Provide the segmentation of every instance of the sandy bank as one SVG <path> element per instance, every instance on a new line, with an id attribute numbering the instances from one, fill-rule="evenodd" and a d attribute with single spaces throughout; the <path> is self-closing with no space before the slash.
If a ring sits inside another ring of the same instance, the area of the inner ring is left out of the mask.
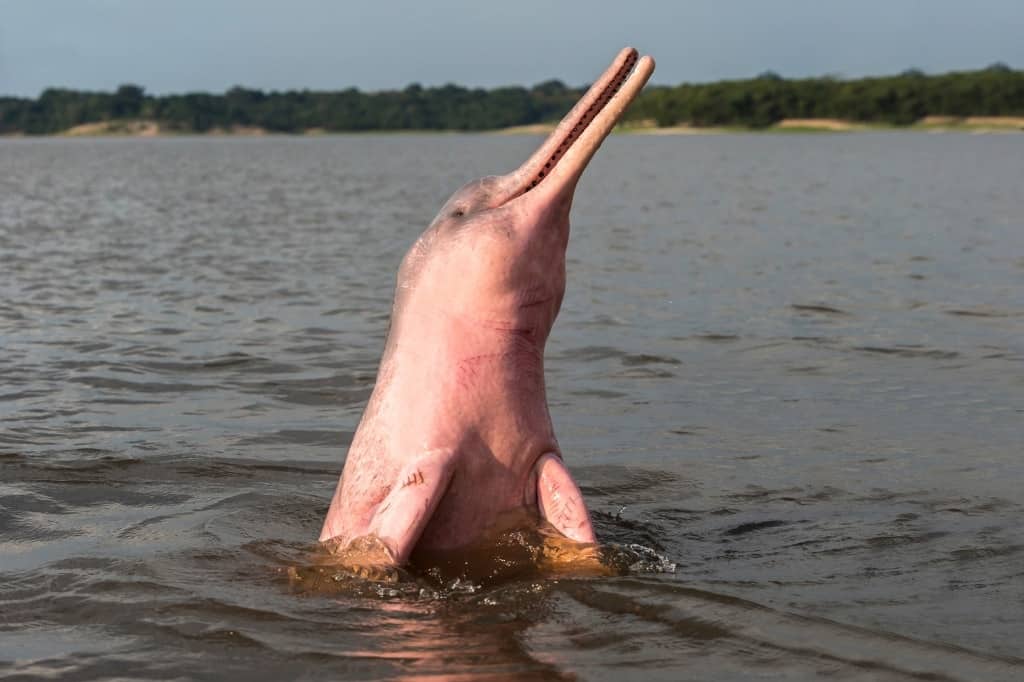
<path id="1" fill-rule="evenodd" d="M 118 120 L 81 124 L 64 131 L 60 135 L 72 137 L 118 135 L 144 137 L 153 137 L 162 134 L 160 126 L 155 121 L 139 120 Z"/>
<path id="2" fill-rule="evenodd" d="M 67 137 L 112 136 L 152 137 L 182 134 L 202 134 L 218 136 L 262 136 L 268 134 L 267 130 L 254 126 L 232 126 L 228 128 L 216 127 L 202 133 L 198 133 L 169 129 L 152 120 L 138 119 L 140 120 L 120 120 L 96 122 L 77 125 L 58 134 Z"/>
<path id="3" fill-rule="evenodd" d="M 658 128 L 653 120 L 629 121 L 615 128 L 615 133 L 651 135 L 703 135 L 750 132 L 851 132 L 873 130 L 902 130 L 936 132 L 950 132 L 963 131 L 976 133 L 1024 131 L 1024 117 L 1004 116 L 978 116 L 960 117 L 934 115 L 923 118 L 911 126 L 895 126 L 880 124 L 867 124 L 839 119 L 821 118 L 785 119 L 767 128 L 753 129 L 738 127 L 706 127 L 683 124 Z M 278 134 L 315 136 L 337 134 L 430 134 L 455 133 L 459 131 L 412 130 L 346 131 L 337 133 L 320 128 L 311 128 L 293 133 L 277 133 L 255 126 L 216 127 L 204 132 L 174 130 L 151 119 L 105 121 L 77 125 L 56 135 L 69 137 L 114 136 L 148 137 L 186 135 L 202 135 L 252 137 Z M 484 134 L 507 135 L 547 135 L 556 128 L 556 123 L 538 123 L 480 132 Z M 2 137 L 23 137 L 23 133 L 12 133 Z"/>
<path id="4" fill-rule="evenodd" d="M 840 119 L 820 118 L 806 118 L 804 119 L 795 118 L 791 119 L 783 119 L 773 126 L 773 128 L 784 130 L 797 130 L 830 131 L 841 132 L 857 130 L 862 130 L 868 127 L 863 124 Z"/>
<path id="5" fill-rule="evenodd" d="M 934 132 L 951 131 L 969 131 L 975 133 L 1002 132 L 1011 132 L 1024 131 L 1024 117 L 1006 116 L 973 116 L 963 117 L 941 116 L 927 116 L 916 123 L 914 127 Z"/>
<path id="6" fill-rule="evenodd" d="M 973 126 L 999 128 L 1007 128 L 1024 130 L 1024 117 L 1016 117 L 1002 116 L 998 117 L 976 116 L 971 116 L 964 119 L 963 123 L 968 126 Z"/>

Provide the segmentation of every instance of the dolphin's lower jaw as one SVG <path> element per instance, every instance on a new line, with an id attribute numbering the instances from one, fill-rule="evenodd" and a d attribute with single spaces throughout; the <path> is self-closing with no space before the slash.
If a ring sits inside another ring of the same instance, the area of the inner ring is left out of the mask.
<path id="1" fill-rule="evenodd" d="M 619 90 L 629 77 L 637 63 L 639 57 L 635 50 L 627 49 L 622 64 L 614 72 L 609 81 L 598 93 L 596 97 L 579 116 L 572 126 L 565 134 L 558 146 L 523 191 L 528 192 L 538 185 L 552 169 L 581 134 L 585 130 Z"/>

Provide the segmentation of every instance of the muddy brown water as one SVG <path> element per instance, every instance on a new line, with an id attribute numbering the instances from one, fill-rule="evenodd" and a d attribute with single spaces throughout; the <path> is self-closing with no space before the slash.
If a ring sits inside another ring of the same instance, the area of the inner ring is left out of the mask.
<path id="1" fill-rule="evenodd" d="M 574 211 L 567 296 L 546 353 L 549 396 L 558 435 L 605 543 L 645 553 L 628 576 L 508 579 L 492 585 L 357 582 L 335 592 L 294 593 L 282 572 L 308 557 L 374 374 L 386 327 L 394 273 L 403 251 L 452 191 L 470 178 L 516 167 L 538 138 L 447 135 L 346 136 L 302 139 L 0 140 L 0 674 L 15 679 L 337 679 L 432 678 L 648 680 L 777 678 L 1014 680 L 1024 673 L 1024 136 L 856 134 L 611 138 L 584 177 Z"/>

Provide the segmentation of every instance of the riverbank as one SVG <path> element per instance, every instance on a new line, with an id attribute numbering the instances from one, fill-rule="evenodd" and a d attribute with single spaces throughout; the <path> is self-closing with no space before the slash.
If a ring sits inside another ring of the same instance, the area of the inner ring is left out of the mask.
<path id="1" fill-rule="evenodd" d="M 271 133 L 262 127 L 249 126 L 233 126 L 229 128 L 216 127 L 200 133 L 192 131 L 182 131 L 168 128 L 156 121 L 143 119 L 135 120 L 127 119 L 89 123 L 78 125 L 54 135 L 60 137 L 86 137 L 109 136 L 142 137 L 155 137 L 181 135 L 245 136 L 263 136 Z M 316 134 L 323 130 L 311 129 L 305 134 Z"/>
<path id="2" fill-rule="evenodd" d="M 678 135 L 711 134 L 746 132 L 773 133 L 840 133 L 894 130 L 932 132 L 961 132 L 984 133 L 1024 132 L 1024 117 L 966 117 L 930 116 L 908 126 L 898 126 L 886 124 L 871 124 L 839 119 L 823 118 L 785 119 L 765 128 L 727 127 L 701 127 L 689 125 L 658 127 L 650 123 L 623 127 L 621 131 L 637 134 L 662 135 Z"/>
<path id="3" fill-rule="evenodd" d="M 652 121 L 627 122 L 616 129 L 616 133 L 651 135 L 707 135 L 729 133 L 840 133 L 889 130 L 902 130 L 932 132 L 954 132 L 989 133 L 1024 132 L 1024 117 L 971 116 L 967 117 L 929 116 L 909 126 L 869 124 L 839 119 L 820 118 L 786 119 L 766 128 L 725 127 L 682 125 L 659 127 Z M 330 132 L 322 128 L 312 128 L 294 133 L 278 133 L 256 126 L 217 127 L 201 132 L 170 128 L 152 120 L 117 120 L 82 124 L 46 137 L 169 137 L 187 135 L 238 137 L 253 137 L 279 134 L 307 136 L 339 134 L 374 133 L 410 134 L 450 132 L 455 133 L 460 131 L 416 130 L 386 130 Z M 541 135 L 550 133 L 557 125 L 553 123 L 540 123 L 479 132 L 484 134 L 507 135 Z M 27 137 L 22 132 L 4 137 Z"/>

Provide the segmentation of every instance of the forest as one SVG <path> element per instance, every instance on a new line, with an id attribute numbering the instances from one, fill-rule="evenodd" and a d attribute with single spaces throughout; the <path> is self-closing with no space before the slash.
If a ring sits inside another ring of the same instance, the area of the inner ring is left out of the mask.
<path id="1" fill-rule="evenodd" d="M 423 130 L 479 131 L 550 122 L 560 118 L 586 88 L 572 88 L 555 79 L 531 87 L 469 88 L 451 84 L 427 88 L 414 84 L 396 91 L 362 92 L 353 88 L 336 91 L 295 90 L 282 92 L 235 87 L 222 94 L 197 93 L 150 95 L 140 85 L 126 84 L 111 93 L 48 88 L 36 98 L 0 97 L 0 134 L 57 134 L 83 124 L 142 120 L 156 122 L 164 132 L 197 133 L 253 127 L 279 133 Z M 787 79 L 768 71 L 752 79 L 648 87 L 627 113 L 626 122 L 646 122 L 660 127 L 682 125 L 763 129 L 786 119 L 830 118 L 865 124 L 907 126 L 930 116 L 1024 116 L 1024 73 L 999 62 L 984 69 L 931 75 L 913 69 L 894 76 L 845 79 L 834 77 Z"/>

